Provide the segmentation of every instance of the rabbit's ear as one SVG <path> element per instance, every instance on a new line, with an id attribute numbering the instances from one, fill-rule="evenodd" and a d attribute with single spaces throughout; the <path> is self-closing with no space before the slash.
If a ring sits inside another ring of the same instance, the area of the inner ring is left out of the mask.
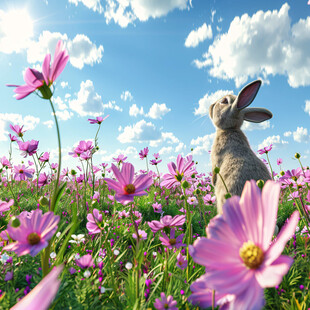
<path id="1" fill-rule="evenodd" d="M 244 110 L 244 120 L 251 122 L 258 123 L 271 119 L 273 115 L 268 109 L 262 108 L 248 108 Z"/>
<path id="2" fill-rule="evenodd" d="M 243 109 L 250 105 L 254 99 L 261 85 L 261 80 L 256 80 L 244 87 L 240 92 L 237 98 L 236 99 L 236 105 L 239 110 Z"/>

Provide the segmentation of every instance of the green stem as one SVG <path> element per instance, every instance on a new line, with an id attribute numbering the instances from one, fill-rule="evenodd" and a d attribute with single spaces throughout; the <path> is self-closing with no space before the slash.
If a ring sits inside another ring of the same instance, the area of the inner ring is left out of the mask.
<path id="1" fill-rule="evenodd" d="M 266 155 L 268 162 L 271 172 L 272 179 L 274 182 L 274 177 L 272 167 L 269 159 L 268 152 L 266 152 Z"/>
<path id="2" fill-rule="evenodd" d="M 225 182 L 223 178 L 219 172 L 218 173 L 218 174 L 220 177 L 222 181 L 227 192 L 228 195 L 229 193 L 229 192 Z"/>

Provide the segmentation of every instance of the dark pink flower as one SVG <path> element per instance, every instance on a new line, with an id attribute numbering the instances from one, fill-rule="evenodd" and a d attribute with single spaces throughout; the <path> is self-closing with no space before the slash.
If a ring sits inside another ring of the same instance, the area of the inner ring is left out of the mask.
<path id="1" fill-rule="evenodd" d="M 10 210 L 10 207 L 14 204 L 14 200 L 12 199 L 10 199 L 9 202 L 4 201 L 0 200 L 0 212 L 4 212 Z"/>
<path id="2" fill-rule="evenodd" d="M 39 159 L 41 162 L 48 162 L 50 157 L 50 153 L 49 152 L 45 152 L 44 155 L 43 153 Z"/>
<path id="3" fill-rule="evenodd" d="M 186 268 L 188 263 L 186 259 L 186 256 L 183 256 L 180 252 L 177 256 L 177 267 L 183 270 L 184 269 Z"/>
<path id="4" fill-rule="evenodd" d="M 8 85 L 6 86 L 16 87 L 14 91 L 17 94 L 16 97 L 17 100 L 24 98 L 33 92 L 38 89 L 41 93 L 44 99 L 50 99 L 52 95 L 50 88 L 49 88 L 57 78 L 63 70 L 66 65 L 69 58 L 67 51 L 63 49 L 63 45 L 62 41 L 58 41 L 56 47 L 54 57 L 54 61 L 50 67 L 51 55 L 47 54 L 44 59 L 42 67 L 42 73 L 34 69 L 27 68 L 25 72 L 24 79 L 26 84 L 21 86 L 17 85 Z"/>
<path id="5" fill-rule="evenodd" d="M 152 178 L 145 174 L 140 175 L 134 179 L 134 166 L 130 163 L 124 163 L 120 172 L 117 167 L 112 163 L 112 169 L 115 177 L 117 181 L 107 178 L 105 178 L 109 188 L 116 191 L 115 198 L 117 201 L 123 204 L 126 204 L 133 201 L 135 196 L 147 195 L 148 194 L 144 191 L 153 183 Z"/>
<path id="6" fill-rule="evenodd" d="M 88 222 L 87 221 L 86 227 L 88 230 L 90 234 L 97 234 L 101 232 L 101 228 L 103 223 L 103 218 L 102 214 L 100 214 L 99 210 L 95 208 L 92 213 L 87 214 L 87 218 Z"/>
<path id="7" fill-rule="evenodd" d="M 152 159 L 151 161 L 150 159 L 150 164 L 152 165 L 156 165 L 162 162 L 161 158 L 160 160 L 156 159 Z"/>
<path id="8" fill-rule="evenodd" d="M 160 203 L 154 202 L 156 203 L 152 204 L 152 206 L 154 210 L 155 213 L 161 213 L 162 211 L 162 205 Z"/>
<path id="9" fill-rule="evenodd" d="M 106 119 L 110 116 L 108 115 L 103 118 L 104 117 L 96 117 L 96 119 L 89 119 L 87 120 L 91 123 L 89 124 L 100 124 Z"/>
<path id="10" fill-rule="evenodd" d="M 207 228 L 207 238 L 203 237 L 195 241 L 193 246 L 189 245 L 190 254 L 195 262 L 206 267 L 206 273 L 204 278 L 209 288 L 220 294 L 233 294 L 235 298 L 230 305 L 232 309 L 260 309 L 264 303 L 264 292 L 263 288 L 272 287 L 279 284 L 293 262 L 293 257 L 283 256 L 281 254 L 287 242 L 294 233 L 299 219 L 299 212 L 295 211 L 286 225 L 279 234 L 275 242 L 271 243 L 276 223 L 280 189 L 280 185 L 271 181 L 267 181 L 261 193 L 255 181 L 251 180 L 246 182 L 241 198 L 236 196 L 227 200 L 223 207 L 223 216 L 218 216 L 211 220 Z"/>
<path id="11" fill-rule="evenodd" d="M 23 137 L 23 133 L 27 131 L 25 129 L 23 132 L 23 128 L 24 126 L 14 125 L 14 127 L 11 123 L 9 126 L 10 126 L 11 130 L 15 132 L 18 136 L 19 137 Z"/>
<path id="12" fill-rule="evenodd" d="M 12 143 L 13 142 L 18 141 L 18 138 L 16 136 L 9 134 L 9 137 Z"/>
<path id="13" fill-rule="evenodd" d="M 89 254 L 87 254 L 85 255 L 80 258 L 75 260 L 76 263 L 79 267 L 83 269 L 87 268 L 92 267 L 94 263 L 91 255 Z"/>
<path id="14" fill-rule="evenodd" d="M 142 160 L 147 157 L 147 156 L 149 152 L 149 150 L 147 146 L 146 148 L 145 148 L 139 152 L 140 159 Z"/>
<path id="15" fill-rule="evenodd" d="M 30 168 L 26 168 L 26 166 L 25 165 L 21 165 L 19 164 L 18 166 L 14 166 L 13 173 L 15 173 L 14 178 L 17 181 L 26 180 L 28 178 L 32 178 L 34 171 L 34 169 Z"/>
<path id="16" fill-rule="evenodd" d="M 80 141 L 77 147 L 75 148 L 74 148 L 73 152 L 69 152 L 69 155 L 72 155 L 74 157 L 78 157 L 83 153 L 89 151 L 91 151 L 93 148 L 92 141 Z"/>
<path id="17" fill-rule="evenodd" d="M 159 238 L 163 245 L 168 247 L 170 249 L 175 248 L 179 248 L 186 245 L 182 243 L 182 242 L 184 235 L 185 234 L 181 234 L 177 237 L 175 237 L 175 229 L 171 229 L 170 232 L 170 237 L 169 237 L 163 232 L 161 232 L 162 234 L 161 238 L 160 236 Z"/>
<path id="18" fill-rule="evenodd" d="M 260 155 L 267 153 L 270 151 L 271 151 L 272 147 L 272 144 L 271 144 L 267 147 L 262 148 L 264 149 L 259 149 L 258 152 Z"/>
<path id="19" fill-rule="evenodd" d="M 283 160 L 280 158 L 278 158 L 277 161 L 277 165 L 278 165 L 282 164 Z"/>
<path id="20" fill-rule="evenodd" d="M 170 294 L 167 298 L 165 294 L 165 293 L 162 292 L 160 295 L 161 296 L 161 300 L 158 298 L 156 298 L 154 305 L 154 307 L 158 310 L 178 310 L 177 306 L 177 302 L 175 301 L 171 295 Z"/>
<path id="21" fill-rule="evenodd" d="M 125 163 L 125 161 L 127 158 L 125 155 L 121 154 L 119 155 L 118 156 L 118 157 L 112 159 L 119 165 L 122 163 Z"/>
<path id="22" fill-rule="evenodd" d="M 39 141 L 33 140 L 24 142 L 20 141 L 17 141 L 19 148 L 22 152 L 21 154 L 23 157 L 27 157 L 27 155 L 31 156 L 37 152 L 38 145 Z"/>
<path id="23" fill-rule="evenodd" d="M 57 225 L 60 219 L 60 216 L 55 216 L 53 212 L 48 212 L 43 215 L 41 210 L 38 209 L 27 214 L 20 214 L 17 218 L 20 225 L 16 227 L 16 222 L 13 227 L 11 222 L 9 223 L 7 229 L 10 237 L 15 241 L 8 244 L 4 249 L 7 251 L 13 251 L 19 256 L 29 254 L 34 257 L 43 249 L 48 246 L 48 242 L 52 237 L 57 229 Z"/>
<path id="24" fill-rule="evenodd" d="M 44 172 L 45 173 L 41 173 L 38 180 L 38 186 L 41 187 L 50 183 L 50 179 L 46 173 Z"/>
<path id="25" fill-rule="evenodd" d="M 213 205 L 216 199 L 216 196 L 213 196 L 212 198 L 211 194 L 206 194 L 203 198 L 204 203 L 207 205 Z"/>
<path id="26" fill-rule="evenodd" d="M 11 164 L 8 159 L 4 156 L 0 159 L 0 163 L 1 162 L 3 168 L 11 168 Z"/>
<path id="27" fill-rule="evenodd" d="M 138 233 L 140 241 L 141 240 L 146 240 L 147 238 L 147 234 L 144 230 L 140 230 L 139 228 Z M 137 237 L 136 233 L 133 233 L 132 236 L 134 239 L 137 239 Z"/>
<path id="28" fill-rule="evenodd" d="M 154 233 L 165 228 L 169 228 L 177 226 L 181 226 L 184 224 L 185 220 L 185 215 L 177 215 L 172 218 L 172 216 L 168 215 L 167 215 L 163 217 L 158 221 L 154 220 L 150 222 L 148 222 L 148 224 L 152 231 Z"/>

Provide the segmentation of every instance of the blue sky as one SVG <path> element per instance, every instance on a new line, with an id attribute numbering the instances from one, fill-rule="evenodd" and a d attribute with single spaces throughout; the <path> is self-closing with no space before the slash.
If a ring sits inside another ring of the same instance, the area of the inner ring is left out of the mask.
<path id="1" fill-rule="evenodd" d="M 112 158 L 122 153 L 139 169 L 144 169 L 146 164 L 138 158 L 139 151 L 148 145 L 151 159 L 153 153 L 160 152 L 163 162 L 159 167 L 159 171 L 166 171 L 166 164 L 175 159 L 179 153 L 186 155 L 193 149 L 194 158 L 198 163 L 198 172 L 208 172 L 212 168 L 208 151 L 212 146 L 215 130 L 207 114 L 209 105 L 228 92 L 238 93 L 243 86 L 258 78 L 263 79 L 263 84 L 252 106 L 269 108 L 275 116 L 269 121 L 257 125 L 246 123 L 243 128 L 254 151 L 273 143 L 274 148 L 270 154 L 272 164 L 276 169 L 276 158 L 283 158 L 282 169 L 297 168 L 298 162 L 293 159 L 295 152 L 301 152 L 303 165 L 309 165 L 310 75 L 310 6 L 306 1 L 258 1 L 160 0 L 115 0 L 13 1 L 3 0 L 0 4 L 0 90 L 1 94 L 0 127 L 0 142 L 1 156 L 7 156 L 9 123 L 23 125 L 29 129 L 25 135 L 25 140 L 38 139 L 40 151 L 49 151 L 56 162 L 57 146 L 56 131 L 48 102 L 40 99 L 33 94 L 18 102 L 13 96 L 13 90 L 4 84 L 24 84 L 23 73 L 28 66 L 40 70 L 45 53 L 53 53 L 58 40 L 63 39 L 70 56 L 70 61 L 56 83 L 54 99 L 60 125 L 64 159 L 63 166 L 74 167 L 78 162 L 67 154 L 78 141 L 93 139 L 97 129 L 96 125 L 90 125 L 86 119 L 111 114 L 102 126 L 99 138 L 100 151 L 95 155 L 95 163 L 111 162 Z M 16 145 L 13 149 L 14 160 L 16 164 L 22 160 Z"/>

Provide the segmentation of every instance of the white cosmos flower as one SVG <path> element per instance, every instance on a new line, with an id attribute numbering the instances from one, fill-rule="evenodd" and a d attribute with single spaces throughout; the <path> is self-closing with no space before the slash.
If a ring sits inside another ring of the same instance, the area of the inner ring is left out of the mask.
<path id="1" fill-rule="evenodd" d="M 85 236 L 84 234 L 74 235 L 73 233 L 71 236 L 73 240 L 68 241 L 71 243 L 74 243 L 79 244 L 85 241 L 84 235 Z"/>

